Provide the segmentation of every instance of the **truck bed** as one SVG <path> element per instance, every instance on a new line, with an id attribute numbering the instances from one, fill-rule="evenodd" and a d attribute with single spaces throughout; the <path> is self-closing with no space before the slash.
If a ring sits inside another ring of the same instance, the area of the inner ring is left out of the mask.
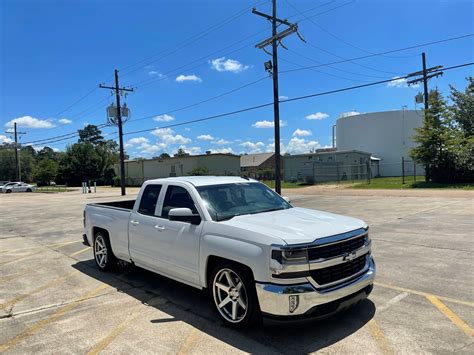
<path id="1" fill-rule="evenodd" d="M 136 200 L 125 200 L 123 201 L 116 201 L 108 202 L 94 203 L 90 205 L 92 205 L 104 207 L 109 208 L 117 208 L 129 210 L 132 210 L 134 206 Z"/>

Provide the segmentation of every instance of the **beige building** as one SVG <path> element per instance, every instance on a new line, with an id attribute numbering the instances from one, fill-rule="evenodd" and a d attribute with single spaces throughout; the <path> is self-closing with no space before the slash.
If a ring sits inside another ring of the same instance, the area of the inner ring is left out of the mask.
<path id="1" fill-rule="evenodd" d="M 285 166 L 284 175 L 284 180 L 311 184 L 320 182 L 333 181 L 355 180 L 366 179 L 370 173 L 373 177 L 377 167 L 371 164 L 377 164 L 371 161 L 371 153 L 354 150 L 340 151 L 333 149 L 321 149 L 313 153 L 284 156 L 284 162 Z"/>
<path id="2" fill-rule="evenodd" d="M 274 179 L 275 167 L 275 153 L 258 153 L 256 154 L 244 154 L 240 156 L 240 162 L 241 174 L 255 179 L 262 180 Z M 280 159 L 281 170 L 283 173 L 283 158 Z"/>
<path id="3" fill-rule="evenodd" d="M 190 175 L 196 170 L 200 170 L 207 175 L 211 175 L 240 176 L 240 156 L 229 154 L 205 154 L 203 155 L 191 155 L 183 157 L 176 157 L 165 159 L 158 158 L 143 160 L 129 160 L 125 161 L 125 176 L 126 184 L 139 186 L 146 180 L 159 178 Z M 116 175 L 120 176 L 118 164 L 115 166 Z"/>

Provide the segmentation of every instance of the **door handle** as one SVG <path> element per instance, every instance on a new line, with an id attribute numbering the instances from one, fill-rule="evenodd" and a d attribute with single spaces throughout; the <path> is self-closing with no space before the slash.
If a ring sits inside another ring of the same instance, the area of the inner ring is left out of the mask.
<path id="1" fill-rule="evenodd" d="M 134 225 L 139 225 L 139 222 L 134 220 L 131 220 L 130 223 Z"/>
<path id="2" fill-rule="evenodd" d="M 159 231 L 164 231 L 165 229 L 165 227 L 164 226 L 156 225 L 153 227 Z"/>

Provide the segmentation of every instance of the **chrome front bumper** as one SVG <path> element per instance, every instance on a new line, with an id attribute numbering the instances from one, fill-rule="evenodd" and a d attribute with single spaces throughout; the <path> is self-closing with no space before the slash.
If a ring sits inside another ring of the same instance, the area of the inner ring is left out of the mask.
<path id="1" fill-rule="evenodd" d="M 308 313 L 317 306 L 340 300 L 352 295 L 356 294 L 372 285 L 376 274 L 375 264 L 372 258 L 370 257 L 369 267 L 366 272 L 346 282 L 330 288 L 320 289 L 316 289 L 310 282 L 302 284 L 292 285 L 280 285 L 261 283 L 256 283 L 256 289 L 261 311 L 265 315 L 286 317 L 284 316 L 301 316 Z M 290 313 L 290 306 L 294 307 L 297 305 Z"/>

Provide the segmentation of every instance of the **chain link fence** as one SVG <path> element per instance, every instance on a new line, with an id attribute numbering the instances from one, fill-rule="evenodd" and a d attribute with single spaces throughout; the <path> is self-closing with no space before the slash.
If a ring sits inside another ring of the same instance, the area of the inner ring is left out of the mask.
<path id="1" fill-rule="evenodd" d="M 400 162 L 386 163 L 382 163 L 382 161 L 372 161 L 361 164 L 344 164 L 341 162 L 320 162 L 316 161 L 302 165 L 300 169 L 286 170 L 284 175 L 286 181 L 304 184 L 333 183 L 356 182 L 365 182 L 370 183 L 371 179 L 382 177 L 401 177 L 402 183 L 420 180 L 424 174 L 423 168 L 412 161 L 402 158 Z"/>

